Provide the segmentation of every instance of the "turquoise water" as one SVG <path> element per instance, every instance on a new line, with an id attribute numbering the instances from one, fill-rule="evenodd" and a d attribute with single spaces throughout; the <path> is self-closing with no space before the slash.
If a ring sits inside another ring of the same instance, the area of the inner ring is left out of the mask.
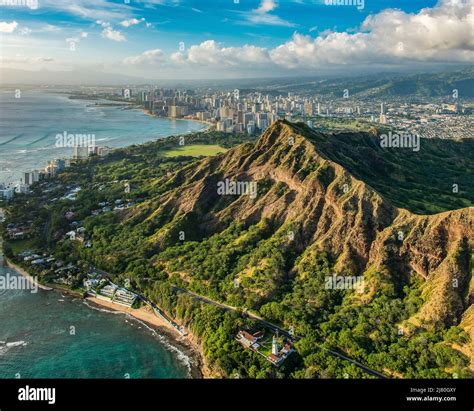
<path id="1" fill-rule="evenodd" d="M 184 134 L 206 128 L 202 123 L 192 121 L 164 119 L 148 116 L 140 110 L 126 110 L 116 107 L 94 107 L 95 101 L 71 100 L 67 95 L 35 90 L 21 90 L 21 98 L 15 98 L 14 90 L 0 90 L 0 182 L 16 182 L 20 180 L 21 172 L 44 168 L 51 159 L 71 156 L 72 148 L 59 148 L 55 147 L 57 134 L 94 134 L 97 146 L 121 147 L 144 142 L 171 135 Z"/>
<path id="2" fill-rule="evenodd" d="M 128 378 L 185 378 L 190 376 L 190 358 L 170 340 L 150 329 L 146 325 L 126 315 L 88 306 L 83 300 L 63 295 L 55 291 L 39 291 L 35 295 L 26 290 L 0 290 L 0 378 Z M 49 159 L 70 156 L 72 150 L 55 148 L 56 134 L 64 132 L 84 134 L 95 133 L 97 145 L 107 145 L 111 147 L 125 146 L 175 134 L 181 134 L 202 129 L 203 124 L 190 121 L 175 121 L 150 117 L 138 110 L 123 110 L 113 107 L 87 107 L 93 102 L 69 100 L 67 96 L 36 91 L 23 91 L 20 99 L 15 99 L 13 91 L 0 91 L 0 182 L 11 182 L 19 180 L 21 172 L 44 167 Z M 0 260 L 0 276 L 15 272 L 2 266 Z M 75 334 L 71 335 L 71 325 L 75 330 Z"/>
<path id="3" fill-rule="evenodd" d="M 190 376 L 190 359 L 169 341 L 140 322 L 127 315 L 97 308 L 91 308 L 81 299 L 66 295 L 62 296 L 60 292 L 39 290 L 36 294 L 28 290 L 0 290 L 0 378 L 186 378 Z M 10 269 L 0 266 L 0 276 L 15 273 Z"/>

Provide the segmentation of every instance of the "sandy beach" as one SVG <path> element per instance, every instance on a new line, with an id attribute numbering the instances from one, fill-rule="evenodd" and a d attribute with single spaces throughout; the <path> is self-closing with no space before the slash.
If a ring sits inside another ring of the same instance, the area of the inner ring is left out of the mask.
<path id="1" fill-rule="evenodd" d="M 146 115 L 149 116 L 156 118 L 164 118 L 171 119 L 177 121 L 192 121 L 200 123 L 207 125 L 207 128 L 206 128 L 200 131 L 206 131 L 210 129 L 212 127 L 216 124 L 208 121 L 195 119 L 179 118 L 161 117 L 154 114 L 151 114 L 148 109 L 142 108 L 137 108 L 140 110 Z"/>
<path id="2" fill-rule="evenodd" d="M 175 328 L 171 326 L 165 321 L 157 316 L 147 307 L 142 307 L 138 309 L 134 309 L 117 304 L 95 297 L 89 296 L 85 299 L 98 305 L 109 308 L 113 310 L 123 312 L 129 314 L 134 317 L 138 319 L 146 322 L 154 326 L 159 327 L 163 327 L 174 334 L 177 338 L 184 338 Z"/>
<path id="3" fill-rule="evenodd" d="M 38 288 L 43 289 L 41 290 L 49 291 L 53 290 L 53 288 L 45 286 L 41 284 L 35 279 L 26 271 L 22 268 L 15 264 L 5 257 L 4 256 L 4 260 L 7 266 L 8 267 L 15 270 L 16 271 L 26 278 L 33 284 L 37 284 Z"/>
<path id="4" fill-rule="evenodd" d="M 138 309 L 134 309 L 110 302 L 96 297 L 88 296 L 85 300 L 91 303 L 104 308 L 125 313 L 139 320 L 144 322 L 162 335 L 164 335 L 181 348 L 189 356 L 193 359 L 193 364 L 191 368 L 191 374 L 192 378 L 208 378 L 208 374 L 207 367 L 203 366 L 203 359 L 201 353 L 201 347 L 196 344 L 192 335 L 184 336 L 180 334 L 177 330 L 165 321 L 153 313 L 149 307 L 145 306 Z"/>
<path id="5" fill-rule="evenodd" d="M 156 315 L 150 308 L 146 306 L 136 309 L 127 307 L 94 297 L 88 296 L 85 300 L 93 305 L 115 311 L 125 313 L 145 323 L 161 335 L 166 337 L 189 357 L 193 359 L 190 372 L 192 378 L 204 378 L 209 377 L 209 372 L 204 364 L 201 352 L 201 348 L 194 337 L 190 333 L 186 336 L 181 335 L 178 331 L 167 322 Z M 5 264 L 32 282 L 36 280 L 25 270 L 4 257 Z M 46 291 L 56 291 L 76 297 L 81 297 L 80 293 L 60 288 L 46 286 L 36 282 L 39 288 Z"/>

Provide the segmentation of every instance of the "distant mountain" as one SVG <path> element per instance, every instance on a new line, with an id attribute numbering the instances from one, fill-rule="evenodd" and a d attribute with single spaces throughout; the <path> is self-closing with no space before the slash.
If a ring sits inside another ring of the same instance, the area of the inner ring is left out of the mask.
<path id="1" fill-rule="evenodd" d="M 4 68 L 0 68 L 0 86 L 20 84 L 31 85 L 129 85 L 154 84 L 164 87 L 210 87 L 220 89 L 239 88 L 242 94 L 256 91 L 276 95 L 281 94 L 285 95 L 289 92 L 306 95 L 313 94 L 327 95 L 336 98 L 340 98 L 344 89 L 349 90 L 351 96 L 374 98 L 402 97 L 406 96 L 411 98 L 449 96 L 453 94 L 453 89 L 459 90 L 459 97 L 474 98 L 474 66 L 459 70 L 436 73 L 425 73 L 412 75 L 382 72 L 362 75 L 358 74 L 334 76 L 302 77 L 274 77 L 266 78 L 195 80 L 152 79 L 122 74 L 108 73 L 87 69 L 77 69 L 70 71 L 50 71 L 46 70 L 32 71 Z"/>
<path id="2" fill-rule="evenodd" d="M 367 75 L 307 79 L 309 78 L 272 80 L 272 84 L 264 84 L 259 87 L 241 90 L 242 94 L 246 91 L 258 91 L 274 95 L 285 94 L 289 92 L 306 95 L 318 94 L 334 98 L 341 98 L 343 90 L 347 89 L 351 97 L 372 98 L 406 97 L 410 99 L 433 97 L 451 97 L 454 89 L 458 90 L 460 98 L 474 98 L 474 67 L 469 67 L 461 70 L 446 71 L 439 73 L 425 73 L 412 75 L 396 73 L 375 73 Z"/>
<path id="3" fill-rule="evenodd" d="M 470 67 L 460 71 L 440 73 L 438 74 L 427 74 L 404 77 L 399 77 L 384 81 L 379 84 L 367 84 L 367 89 L 358 93 L 358 95 L 366 97 L 386 97 L 397 96 L 402 97 L 406 96 L 433 97 L 452 96 L 454 90 L 458 90 L 460 98 L 466 97 L 470 98 L 474 98 L 474 67 Z"/>

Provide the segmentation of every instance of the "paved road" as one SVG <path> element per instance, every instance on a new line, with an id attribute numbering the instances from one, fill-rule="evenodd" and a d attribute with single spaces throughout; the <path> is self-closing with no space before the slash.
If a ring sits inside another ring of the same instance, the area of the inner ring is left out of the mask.
<path id="1" fill-rule="evenodd" d="M 256 314 L 243 309 L 231 306 L 227 304 L 216 301 L 183 288 L 177 286 L 171 285 L 172 288 L 179 292 L 189 295 L 195 299 L 204 303 L 215 306 L 225 310 L 238 312 L 242 312 L 250 318 L 260 322 L 268 328 L 272 329 L 289 338 L 296 341 L 300 338 L 289 333 L 289 331 L 284 329 L 279 326 L 264 319 Z M 319 345 L 316 346 L 322 350 L 327 352 L 331 355 L 338 358 L 348 361 L 369 374 L 382 379 L 386 379 L 387 377 L 377 371 L 372 369 L 345 355 L 338 352 Z M 94 269 L 102 275 L 109 277 L 109 274 L 96 268 Z M 141 298 L 148 302 L 148 300 L 141 296 Z M 155 304 L 150 302 L 154 306 L 159 309 Z"/>
<path id="2" fill-rule="evenodd" d="M 214 305 L 223 309 L 239 312 L 244 312 L 248 317 L 260 322 L 270 329 L 277 330 L 280 334 L 284 335 L 293 340 L 299 340 L 297 336 L 292 335 L 286 330 L 277 325 L 272 323 L 253 313 L 222 303 L 213 300 L 207 297 L 200 295 L 188 290 L 175 286 L 171 287 L 182 293 L 185 293 L 191 296 L 195 299 L 210 305 Z M 322 350 L 327 352 L 331 355 L 350 362 L 359 368 L 372 375 L 385 380 L 387 377 L 377 371 L 372 369 L 345 355 L 338 352 L 319 345 L 316 345 Z"/>

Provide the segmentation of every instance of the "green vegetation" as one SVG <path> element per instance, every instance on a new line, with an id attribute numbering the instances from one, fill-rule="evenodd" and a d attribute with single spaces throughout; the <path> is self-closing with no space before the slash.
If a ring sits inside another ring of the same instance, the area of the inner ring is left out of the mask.
<path id="1" fill-rule="evenodd" d="M 405 208 L 417 214 L 432 214 L 450 210 L 473 206 L 474 198 L 474 140 L 455 141 L 439 139 L 421 140 L 418 153 L 409 149 L 386 149 L 380 147 L 379 134 L 386 131 L 380 129 L 367 133 L 349 131 L 332 134 L 322 134 L 301 124 L 297 127 L 302 135 L 313 141 L 319 152 L 328 158 L 341 165 L 356 177 L 370 185 L 397 207 Z"/>
<path id="2" fill-rule="evenodd" d="M 321 132 L 347 131 L 356 132 L 366 132 L 374 134 L 386 133 L 391 130 L 390 126 L 377 124 L 375 127 L 374 123 L 357 119 L 348 119 L 340 117 L 311 117 L 305 116 L 300 120 L 305 122 L 310 119 L 313 123 L 313 130 Z"/>
<path id="3" fill-rule="evenodd" d="M 461 378 L 470 376 L 467 357 L 453 348 L 452 344 L 469 342 L 469 336 L 458 327 L 430 330 L 405 326 L 405 321 L 417 312 L 423 302 L 420 283 L 409 277 L 395 281 L 382 272 L 371 270 L 363 273 L 368 286 L 374 285 L 375 293 L 369 299 L 353 290 L 327 290 L 324 279 L 333 274 L 335 260 L 328 253 L 296 247 L 288 239 L 288 231 L 298 232 L 300 228 L 290 222 L 279 226 L 272 217 L 250 219 L 245 223 L 224 218 L 212 230 L 207 221 L 200 221 L 204 211 L 218 212 L 230 204 L 226 198 L 187 212 L 173 212 L 169 204 L 184 183 L 183 170 L 201 171 L 196 155 L 215 154 L 217 149 L 251 141 L 252 137 L 209 132 L 185 136 L 186 148 L 181 151 L 177 137 L 120 150 L 105 159 L 93 158 L 87 166 L 77 165 L 60 174 L 54 181 L 37 184 L 31 196 L 18 196 L 9 207 L 8 224 L 20 224 L 27 215 L 31 222 L 31 248 L 38 252 L 51 253 L 65 265 L 74 264 L 79 269 L 72 274 L 71 286 L 80 286 L 90 265 L 107 271 L 117 283 L 129 283 L 132 289 L 157 303 L 166 313 L 187 326 L 202 342 L 205 356 L 213 370 L 226 377 L 274 378 L 369 378 L 367 374 L 350 363 L 329 355 L 327 349 L 340 351 L 384 374 L 415 378 L 449 378 L 455 371 Z M 463 148 L 457 143 L 436 141 L 424 148 L 423 157 L 398 151 L 381 155 L 380 149 L 368 134 L 338 134 L 329 138 L 301 126 L 297 126 L 324 154 L 366 181 L 397 204 L 428 212 L 466 205 L 473 195 L 472 188 L 467 184 L 473 170 L 471 159 L 461 155 Z M 287 329 L 291 327 L 299 338 L 296 344 L 297 352 L 277 370 L 260 354 L 242 348 L 234 338 L 239 330 L 255 328 L 259 324 L 247 316 L 245 311 L 251 311 Z M 229 311 L 203 303 L 179 291 L 178 286 L 238 308 L 242 311 Z M 85 229 L 92 246 L 67 239 L 66 235 L 74 221 Z M 458 199 L 439 197 L 452 180 L 459 181 L 461 189 Z M 284 194 L 286 188 L 268 179 L 262 179 L 262 192 Z M 13 257 L 26 246 L 13 241 L 5 241 L 6 253 Z M 56 277 L 51 268 L 39 268 L 37 273 L 46 282 Z M 82 188 L 75 201 L 61 198 L 76 185 Z M 125 183 L 130 185 L 130 192 L 124 192 Z M 408 330 L 400 333 L 401 325 Z M 74 217 L 65 218 L 69 211 Z"/>
<path id="4" fill-rule="evenodd" d="M 35 247 L 35 243 L 34 240 L 28 239 L 24 239 L 26 240 L 18 240 L 9 242 L 10 249 L 13 254 L 18 254 L 26 250 L 27 250 L 31 249 Z"/>
<path id="5" fill-rule="evenodd" d="M 164 153 L 165 157 L 190 156 L 194 157 L 205 156 L 211 156 L 216 155 L 222 153 L 226 151 L 225 149 L 217 145 L 190 145 L 186 146 L 173 150 L 169 150 Z"/>

